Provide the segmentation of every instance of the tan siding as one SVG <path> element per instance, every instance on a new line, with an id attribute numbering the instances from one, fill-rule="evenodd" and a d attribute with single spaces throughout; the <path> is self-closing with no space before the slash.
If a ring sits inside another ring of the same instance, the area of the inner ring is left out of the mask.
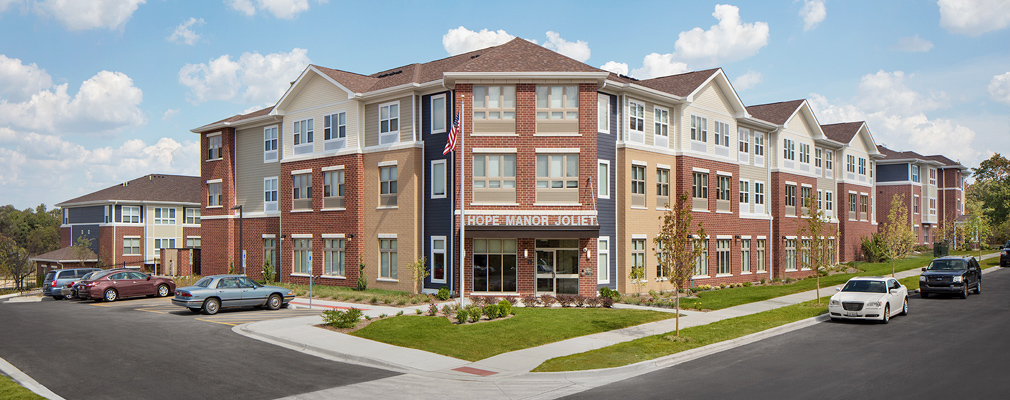
<path id="1" fill-rule="evenodd" d="M 694 103 L 701 107 L 726 113 L 733 116 L 735 112 L 729 101 L 718 87 L 714 80 L 702 88 L 701 90 L 694 98 Z"/>
<path id="2" fill-rule="evenodd" d="M 371 287 L 391 290 L 412 291 L 412 279 L 406 265 L 422 256 L 423 246 L 420 221 L 423 189 L 423 155 L 419 148 L 366 154 L 363 159 L 364 171 L 363 193 L 364 235 L 364 260 Z M 398 190 L 397 209 L 377 209 L 379 202 L 379 162 L 397 161 Z M 378 234 L 397 234 L 398 282 L 390 282 L 378 281 L 380 261 Z"/>
<path id="3" fill-rule="evenodd" d="M 365 105 L 364 122 L 365 131 L 364 146 L 369 147 L 378 145 L 378 113 L 379 103 L 369 104 Z"/>
<path id="4" fill-rule="evenodd" d="M 399 142 L 408 142 L 413 141 L 413 115 L 412 111 L 413 107 L 412 96 L 406 96 L 397 99 L 370 104 L 365 105 L 365 147 L 375 146 L 379 144 L 379 106 L 394 102 L 398 102 L 399 118 Z"/>
<path id="5" fill-rule="evenodd" d="M 670 201 L 676 201 L 677 191 L 677 172 L 674 158 L 667 155 L 633 149 L 618 150 L 617 173 L 618 221 L 658 221 L 665 211 L 657 203 L 656 175 L 659 163 L 670 167 Z M 657 282 L 657 260 L 654 252 L 650 250 L 655 246 L 651 240 L 658 234 L 659 224 L 653 222 L 637 224 L 618 222 L 618 237 L 610 239 L 617 252 L 617 264 L 618 290 L 627 293 L 635 292 L 639 289 L 628 278 L 632 264 L 632 235 L 646 235 L 645 273 L 648 283 L 643 287 L 645 291 L 652 290 L 670 290 L 670 284 L 666 282 Z M 645 201 L 646 209 L 631 208 L 631 175 L 632 161 L 645 162 Z"/>
<path id="6" fill-rule="evenodd" d="M 325 79 L 314 75 L 309 75 L 311 78 L 304 88 L 297 94 L 288 107 L 289 111 L 295 112 L 309 108 L 342 101 L 347 100 L 347 93 L 342 90 Z"/>
<path id="7" fill-rule="evenodd" d="M 263 159 L 263 128 L 276 125 L 269 124 L 246 129 L 238 130 L 236 134 L 236 185 L 235 190 L 236 204 L 243 205 L 243 212 L 263 212 L 263 177 L 279 176 L 280 170 L 280 162 L 265 163 Z"/>

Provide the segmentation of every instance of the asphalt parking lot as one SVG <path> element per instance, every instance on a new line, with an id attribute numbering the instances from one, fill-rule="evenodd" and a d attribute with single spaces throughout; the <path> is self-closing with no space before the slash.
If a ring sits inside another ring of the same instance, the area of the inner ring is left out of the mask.
<path id="1" fill-rule="evenodd" d="M 144 298 L 123 300 L 112 303 L 95 303 L 88 301 L 57 301 L 46 298 L 38 302 L 0 304 L 0 318 L 6 329 L 0 330 L 0 356 L 55 393 L 67 399 L 143 398 L 148 399 L 217 398 L 271 399 L 390 377 L 397 373 L 331 361 L 268 344 L 236 334 L 230 330 L 234 325 L 260 320 L 304 315 L 320 312 L 305 309 L 257 310 L 253 309 L 223 310 L 215 316 L 198 315 L 171 304 L 168 298 Z"/>

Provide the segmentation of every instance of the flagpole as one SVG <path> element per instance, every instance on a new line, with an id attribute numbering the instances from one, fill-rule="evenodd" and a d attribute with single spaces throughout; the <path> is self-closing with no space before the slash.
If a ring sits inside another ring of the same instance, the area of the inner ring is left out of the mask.
<path id="1" fill-rule="evenodd" d="M 465 243 L 465 183 L 465 162 L 466 158 L 465 151 L 465 134 L 464 129 L 465 123 L 464 102 L 465 94 L 460 94 L 460 103 L 458 109 L 460 117 L 460 127 L 459 131 L 461 167 L 461 171 L 460 188 L 461 192 L 460 197 L 460 259 L 460 307 L 465 306 L 465 268 L 464 266 L 466 258 Z"/>

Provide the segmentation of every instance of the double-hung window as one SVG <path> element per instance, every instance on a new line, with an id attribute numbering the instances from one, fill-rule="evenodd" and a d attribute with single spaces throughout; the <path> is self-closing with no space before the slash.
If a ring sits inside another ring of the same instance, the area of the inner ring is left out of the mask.
<path id="1" fill-rule="evenodd" d="M 727 275 L 731 274 L 731 266 L 730 259 L 731 243 L 731 239 L 717 239 L 717 275 Z"/>
<path id="2" fill-rule="evenodd" d="M 934 168 L 930 168 L 929 171 L 929 185 L 934 186 L 936 186 L 937 183 L 936 178 L 936 169 Z"/>
<path id="3" fill-rule="evenodd" d="M 755 268 L 758 273 L 766 272 L 765 255 L 766 239 L 756 239 L 756 247 Z"/>
<path id="4" fill-rule="evenodd" d="M 312 271 L 310 261 L 312 249 L 312 238 L 297 238 L 293 240 L 293 274 L 310 274 Z"/>
<path id="5" fill-rule="evenodd" d="M 801 189 L 801 206 L 802 214 L 806 214 L 811 202 L 815 200 L 812 196 L 812 187 L 802 186 Z"/>
<path id="6" fill-rule="evenodd" d="M 748 206 L 750 201 L 750 182 L 746 180 L 739 180 L 739 201 L 742 212 L 749 212 Z"/>
<path id="7" fill-rule="evenodd" d="M 214 183 L 208 183 L 208 196 L 207 207 L 218 207 L 222 206 L 222 202 L 223 198 L 222 193 L 222 182 L 218 182 Z"/>
<path id="8" fill-rule="evenodd" d="M 264 263 L 268 263 L 277 272 L 276 255 L 276 238 L 273 237 L 269 238 L 263 238 L 263 245 Z"/>
<path id="9" fill-rule="evenodd" d="M 380 203 L 379 204 L 380 207 L 396 207 L 398 203 L 397 198 L 398 189 L 397 184 L 397 166 L 384 166 L 379 168 Z"/>
<path id="10" fill-rule="evenodd" d="M 860 219 L 864 221 L 868 220 L 868 195 L 860 195 Z"/>
<path id="11" fill-rule="evenodd" d="M 610 198 L 610 160 L 598 160 L 597 192 L 598 198 Z"/>
<path id="12" fill-rule="evenodd" d="M 446 123 L 447 118 L 446 99 L 445 94 L 433 95 L 430 100 L 431 114 L 431 124 L 430 129 L 431 133 L 445 133 L 447 128 Z"/>
<path id="13" fill-rule="evenodd" d="M 603 94 L 598 94 L 598 107 L 597 114 L 598 132 L 603 133 L 610 133 L 609 125 L 610 119 L 610 96 Z"/>
<path id="14" fill-rule="evenodd" d="M 324 248 L 323 275 L 328 276 L 345 277 L 345 239 L 337 238 L 323 238 Z"/>
<path id="15" fill-rule="evenodd" d="M 345 207 L 345 171 L 341 169 L 328 171 L 323 172 L 324 189 L 323 187 L 323 208 L 330 209 L 340 209 Z"/>
<path id="16" fill-rule="evenodd" d="M 632 201 L 631 205 L 637 207 L 645 207 L 645 166 L 641 165 L 633 165 L 631 172 L 631 185 Z"/>
<path id="17" fill-rule="evenodd" d="M 764 141 L 765 141 L 764 134 L 759 132 L 754 132 L 754 165 L 759 167 L 764 166 L 764 148 L 765 150 Z"/>
<path id="18" fill-rule="evenodd" d="M 537 120 L 555 120 L 578 121 L 579 97 L 578 86 L 537 86 L 536 91 L 536 116 Z"/>
<path id="19" fill-rule="evenodd" d="M 213 136 L 208 136 L 208 147 L 207 160 L 216 160 L 222 158 L 222 138 L 220 134 Z"/>
<path id="20" fill-rule="evenodd" d="M 431 236 L 431 261 L 429 273 L 430 278 L 433 283 L 446 283 L 446 278 L 445 264 L 446 260 L 446 236 Z"/>
<path id="21" fill-rule="evenodd" d="M 379 239 L 380 263 L 380 278 L 396 280 L 398 268 L 397 261 L 397 239 Z"/>
<path id="22" fill-rule="evenodd" d="M 696 210 L 708 210 L 708 182 L 709 174 L 701 172 L 692 172 L 692 208 Z"/>
<path id="23" fill-rule="evenodd" d="M 263 185 L 264 201 L 264 211 L 278 211 L 278 177 L 268 177 L 264 179 Z"/>
<path id="24" fill-rule="evenodd" d="M 691 140 L 703 142 L 707 142 L 707 118 L 691 115 Z"/>
<path id="25" fill-rule="evenodd" d="M 399 141 L 399 102 L 393 102 L 380 105 L 379 108 L 379 145 L 393 144 Z"/>
<path id="26" fill-rule="evenodd" d="M 644 105 L 635 101 L 629 101 L 629 135 L 628 140 L 633 142 L 644 143 Z"/>
<path id="27" fill-rule="evenodd" d="M 515 119 L 515 109 L 516 93 L 514 85 L 505 85 L 503 86 L 474 86 L 473 90 L 474 96 L 473 109 L 474 107 L 473 116 L 475 121 L 513 120 Z"/>
<path id="28" fill-rule="evenodd" d="M 856 220 L 857 216 L 856 212 L 857 196 L 855 193 L 848 193 L 849 212 L 848 219 L 851 220 Z"/>
<path id="29" fill-rule="evenodd" d="M 654 136 L 654 145 L 662 147 L 668 147 L 669 141 L 669 110 L 655 106 L 654 111 L 654 121 L 655 125 Z"/>
<path id="30" fill-rule="evenodd" d="M 740 239 L 741 258 L 741 273 L 746 274 L 751 272 L 750 261 L 750 249 L 751 239 Z"/>
<path id="31" fill-rule="evenodd" d="M 278 126 L 265 127 L 263 131 L 264 143 L 264 154 L 263 156 L 264 162 L 273 162 L 278 160 Z"/>
<path id="32" fill-rule="evenodd" d="M 800 162 L 808 164 L 810 163 L 810 145 L 806 143 L 800 143 Z"/>
<path id="33" fill-rule="evenodd" d="M 160 249 L 164 248 L 167 249 L 176 249 L 176 238 L 154 238 L 154 258 L 160 258 Z"/>
<path id="34" fill-rule="evenodd" d="M 346 112 L 342 112 L 324 116 L 324 150 L 329 151 L 343 149 L 346 145 Z"/>
<path id="35" fill-rule="evenodd" d="M 537 154 L 536 159 L 536 203 L 578 203 L 579 175 L 579 154 Z"/>
<path id="36" fill-rule="evenodd" d="M 755 206 L 754 213 L 764 213 L 765 197 L 765 186 L 764 182 L 754 182 L 754 202 Z"/>
<path id="37" fill-rule="evenodd" d="M 716 145 L 729 148 L 730 137 L 729 132 L 730 128 L 729 124 L 719 121 L 714 122 L 715 137 L 715 141 Z"/>
<path id="38" fill-rule="evenodd" d="M 828 178 L 832 177 L 831 171 L 833 171 L 833 167 L 834 151 L 828 150 L 829 151 L 825 151 L 825 162 L 824 167 L 829 173 Z"/>
<path id="39" fill-rule="evenodd" d="M 789 139 L 783 139 L 783 158 L 786 160 L 795 160 L 795 144 L 796 144 L 795 140 Z"/>
<path id="40" fill-rule="evenodd" d="M 123 242 L 123 255 L 141 255 L 141 251 L 140 247 L 141 239 L 138 237 L 124 237 Z"/>
<path id="41" fill-rule="evenodd" d="M 123 223 L 140 223 L 141 210 L 139 206 L 121 206 L 122 220 Z M 208 203 L 209 206 L 213 204 Z"/>
<path id="42" fill-rule="evenodd" d="M 825 215 L 829 218 L 833 218 L 834 202 L 834 197 L 832 191 L 824 191 L 825 205 Z"/>
<path id="43" fill-rule="evenodd" d="M 739 142 L 738 151 L 738 161 L 744 163 L 749 163 L 749 157 L 751 134 L 751 130 L 743 128 L 738 128 L 738 137 Z"/>
<path id="44" fill-rule="evenodd" d="M 911 174 L 912 182 L 916 183 L 920 183 L 920 167 L 916 165 L 912 165 L 914 166 L 911 166 Z"/>
<path id="45" fill-rule="evenodd" d="M 475 154 L 473 166 L 473 201 L 479 203 L 506 203 L 511 204 L 516 202 L 516 154 Z"/>
<path id="46" fill-rule="evenodd" d="M 185 208 L 185 218 L 184 223 L 193 225 L 196 224 L 200 224 L 201 216 L 201 210 L 198 208 Z"/>
<path id="47" fill-rule="evenodd" d="M 814 166 L 818 168 L 822 167 L 823 151 L 823 149 L 819 148 L 815 148 L 814 157 Z"/>
<path id="48" fill-rule="evenodd" d="M 861 175 L 866 175 L 867 173 L 867 167 L 866 162 L 868 161 L 864 158 L 859 158 L 858 163 L 858 173 Z"/>
<path id="49" fill-rule="evenodd" d="M 292 187 L 293 209 L 298 210 L 312 209 L 312 175 L 308 173 L 292 175 Z"/>
<path id="50" fill-rule="evenodd" d="M 598 238 L 597 261 L 597 283 L 610 283 L 609 265 L 610 243 L 608 236 L 602 236 Z"/>
<path id="51" fill-rule="evenodd" d="M 447 194 L 446 193 L 446 160 L 442 159 L 443 160 L 431 160 L 431 169 L 430 171 L 431 175 L 430 181 L 431 183 L 431 189 L 430 194 L 431 198 L 446 198 Z"/>
<path id="52" fill-rule="evenodd" d="M 700 248 L 701 252 L 697 258 L 696 256 L 693 272 L 693 276 L 704 276 L 708 274 L 708 239 L 703 240 L 699 239 L 693 239 L 693 245 L 696 249 Z"/>
<path id="53" fill-rule="evenodd" d="M 795 206 L 796 206 L 796 185 L 785 185 L 785 199 L 786 215 L 795 216 L 796 214 Z"/>
<path id="54" fill-rule="evenodd" d="M 632 264 L 631 262 L 632 269 L 641 269 L 644 278 L 645 258 L 645 239 L 632 239 L 632 250 L 631 248 Z"/>
<path id="55" fill-rule="evenodd" d="M 786 239 L 784 243 L 785 257 L 785 271 L 796 271 L 796 239 Z"/>
<path id="56" fill-rule="evenodd" d="M 853 174 L 856 172 L 855 163 L 855 156 L 853 155 L 847 155 L 847 162 L 846 171 L 849 173 Z"/>
<path id="57" fill-rule="evenodd" d="M 730 202 L 732 198 L 731 193 L 731 184 L 732 176 L 717 175 L 717 202 L 716 200 L 717 211 L 722 212 L 731 212 L 731 206 Z"/>
<path id="58" fill-rule="evenodd" d="M 918 195 L 914 196 L 913 197 L 913 213 L 916 214 L 920 213 L 920 198 Z"/>
<path id="59" fill-rule="evenodd" d="M 154 225 L 176 225 L 176 208 L 164 208 L 158 207 L 154 209 Z"/>
<path id="60" fill-rule="evenodd" d="M 308 119 L 301 120 L 293 122 L 293 153 L 296 155 L 311 153 L 313 151 L 314 133 L 314 120 L 310 118 Z"/>
<path id="61" fill-rule="evenodd" d="M 669 169 L 657 168 L 657 175 L 656 182 L 657 190 L 656 197 L 657 195 L 656 206 L 660 208 L 670 208 L 671 206 L 669 198 L 670 171 Z"/>

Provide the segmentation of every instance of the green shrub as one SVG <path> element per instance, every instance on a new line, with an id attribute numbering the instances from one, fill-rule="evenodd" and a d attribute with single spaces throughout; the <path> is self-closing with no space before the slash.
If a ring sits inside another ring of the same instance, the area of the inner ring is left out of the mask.
<path id="1" fill-rule="evenodd" d="M 269 260 L 266 260 L 263 265 L 262 274 L 263 280 L 265 284 L 271 284 L 274 280 L 274 269 L 271 264 Z"/>
<path id="2" fill-rule="evenodd" d="M 742 286 L 743 285 L 745 287 L 749 287 L 753 285 L 753 283 L 748 281 L 747 282 L 743 282 Z"/>
<path id="3" fill-rule="evenodd" d="M 918 244 L 920 245 L 916 245 L 913 247 L 913 251 L 920 252 L 927 252 L 932 251 L 932 247 L 928 245 L 924 244 Z"/>
<path id="4" fill-rule="evenodd" d="M 870 236 L 864 236 L 861 241 L 861 246 L 865 260 L 868 262 L 882 262 L 887 260 L 886 253 L 886 246 L 883 239 L 883 236 L 878 233 L 875 233 Z"/>
<path id="5" fill-rule="evenodd" d="M 434 303 L 430 303 L 428 309 L 428 315 L 430 316 L 434 316 L 437 314 L 438 310 L 438 308 L 436 304 Z"/>
<path id="6" fill-rule="evenodd" d="M 395 315 L 397 316 L 401 316 L 405 313 L 403 312 L 405 311 L 401 310 Z"/>
<path id="7" fill-rule="evenodd" d="M 40 274 L 37 274 L 36 277 L 36 288 L 40 288 L 42 287 L 44 282 L 45 276 Z"/>
<path id="8" fill-rule="evenodd" d="M 449 305 L 445 305 L 442 307 L 442 311 L 444 315 L 448 317 L 449 316 L 452 314 L 453 309 L 454 308 Z"/>
<path id="9" fill-rule="evenodd" d="M 468 321 L 469 317 L 469 313 L 467 309 L 458 309 L 455 315 L 457 322 L 457 323 L 462 324 Z"/>
<path id="10" fill-rule="evenodd" d="M 338 310 L 328 310 L 323 312 L 324 323 L 333 327 L 338 328 L 346 329 L 355 327 L 362 316 L 361 310 L 354 308 L 352 308 L 346 311 Z"/>
<path id="11" fill-rule="evenodd" d="M 440 300 L 444 301 L 449 299 L 450 297 L 450 291 L 448 287 L 447 286 L 443 286 L 441 287 L 440 287 L 436 295 L 436 297 Z"/>
<path id="12" fill-rule="evenodd" d="M 501 315 L 499 316 L 503 317 L 508 316 L 512 314 L 512 303 L 507 300 L 501 300 L 498 304 L 499 309 L 501 310 Z"/>
<path id="13" fill-rule="evenodd" d="M 482 314 L 482 309 L 477 307 L 473 307 L 468 310 L 469 321 L 471 322 L 475 322 L 479 321 L 483 313 Z"/>
<path id="14" fill-rule="evenodd" d="M 404 306 L 406 304 L 406 300 L 401 298 L 397 300 L 396 303 L 399 306 Z"/>
<path id="15" fill-rule="evenodd" d="M 420 309 L 415 309 L 417 315 L 421 315 L 422 314 L 422 310 Z"/>
<path id="16" fill-rule="evenodd" d="M 356 289 L 359 291 L 363 291 L 367 289 L 368 282 L 364 272 L 365 266 L 363 259 L 359 259 L 359 272 L 356 283 Z"/>
<path id="17" fill-rule="evenodd" d="M 494 304 L 489 304 L 491 305 L 486 305 L 482 307 L 482 314 L 488 318 L 489 320 L 493 320 L 497 318 L 500 311 L 499 307 Z"/>

